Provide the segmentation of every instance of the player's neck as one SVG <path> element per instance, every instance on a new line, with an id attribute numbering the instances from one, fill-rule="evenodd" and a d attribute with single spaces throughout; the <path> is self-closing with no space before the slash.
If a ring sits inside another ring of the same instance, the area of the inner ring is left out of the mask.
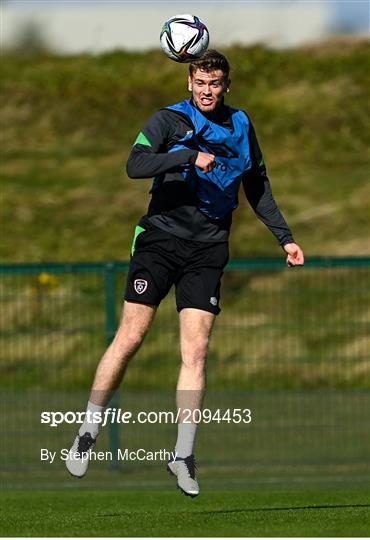
<path id="1" fill-rule="evenodd" d="M 226 110 L 225 111 L 224 98 L 222 98 L 222 100 L 218 106 L 213 110 L 208 112 L 202 111 L 196 104 L 192 97 L 190 100 L 193 106 L 199 111 L 208 119 L 214 121 L 219 121 L 224 119 Z"/>

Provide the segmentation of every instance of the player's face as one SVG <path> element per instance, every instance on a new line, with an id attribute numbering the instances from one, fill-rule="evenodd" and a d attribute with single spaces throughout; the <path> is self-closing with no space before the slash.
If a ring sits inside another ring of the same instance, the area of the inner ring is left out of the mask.
<path id="1" fill-rule="evenodd" d="M 192 93 L 194 102 L 202 112 L 211 112 L 217 108 L 221 104 L 224 93 L 227 91 L 230 81 L 226 79 L 224 73 L 220 70 L 208 73 L 197 69 L 188 79 L 188 88 Z"/>

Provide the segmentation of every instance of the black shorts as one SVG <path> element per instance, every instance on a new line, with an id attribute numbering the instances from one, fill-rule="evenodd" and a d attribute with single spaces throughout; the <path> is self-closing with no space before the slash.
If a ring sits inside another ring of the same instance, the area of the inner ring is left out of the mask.
<path id="1" fill-rule="evenodd" d="M 186 308 L 195 308 L 207 311 L 217 315 L 220 311 L 219 307 L 221 278 L 229 257 L 228 242 L 209 243 L 192 241 L 180 238 L 164 231 L 150 224 L 144 227 L 136 227 L 124 300 L 131 302 L 149 304 L 158 306 L 168 293 L 173 284 L 175 283 L 177 311 Z"/>

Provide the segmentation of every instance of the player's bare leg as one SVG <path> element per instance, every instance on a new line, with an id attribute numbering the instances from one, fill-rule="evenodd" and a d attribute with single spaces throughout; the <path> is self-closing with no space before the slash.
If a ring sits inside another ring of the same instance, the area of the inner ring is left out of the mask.
<path id="1" fill-rule="evenodd" d="M 156 307 L 143 304 L 132 303 L 125 301 L 120 325 L 114 339 L 103 356 L 97 368 L 90 396 L 90 402 L 100 406 L 106 406 L 122 381 L 123 376 L 129 361 L 140 347 L 153 321 L 156 311 Z"/>
<path id="2" fill-rule="evenodd" d="M 114 339 L 99 362 L 96 372 L 92 388 L 84 422 L 81 426 L 70 451 L 70 456 L 66 461 L 66 465 L 70 473 L 81 478 L 86 473 L 88 466 L 88 453 L 93 447 L 100 430 L 101 422 L 92 416 L 96 413 L 102 413 L 120 384 L 129 361 L 140 347 L 150 327 L 156 312 L 156 306 L 125 302 L 119 327 Z"/>
<path id="3" fill-rule="evenodd" d="M 195 461 L 193 453 L 194 442 L 197 428 L 197 424 L 188 419 L 193 420 L 192 413 L 197 409 L 201 410 L 203 401 L 206 383 L 206 361 L 210 336 L 214 321 L 216 316 L 206 311 L 190 308 L 185 308 L 180 313 L 180 338 L 182 359 L 177 387 L 177 407 L 180 411 L 178 429 L 178 436 L 175 451 L 177 455 L 176 461 L 170 462 L 168 466 L 169 471 L 177 476 L 178 486 L 185 494 L 194 497 L 199 494 L 199 487 L 195 473 Z"/>
<path id="4" fill-rule="evenodd" d="M 181 309 L 180 316 L 180 331 L 181 363 L 177 386 L 177 405 L 179 409 L 189 408 L 194 409 L 201 408 L 203 400 L 206 383 L 206 362 L 211 331 L 216 316 L 206 311 L 190 308 Z M 181 411 L 180 420 L 183 420 L 184 415 Z"/>

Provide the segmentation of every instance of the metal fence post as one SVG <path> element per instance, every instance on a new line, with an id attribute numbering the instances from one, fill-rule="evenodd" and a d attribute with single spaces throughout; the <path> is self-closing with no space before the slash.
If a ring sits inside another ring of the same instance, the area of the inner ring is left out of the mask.
<path id="1" fill-rule="evenodd" d="M 114 338 L 116 330 L 116 267 L 114 263 L 111 262 L 106 264 L 105 269 L 105 299 L 106 321 L 106 341 L 108 347 Z M 119 463 L 117 459 L 117 451 L 119 447 L 119 432 L 117 423 L 109 424 L 109 449 L 112 453 L 113 459 L 110 463 L 110 468 L 115 470 L 119 468 Z M 118 397 L 115 393 L 110 403 L 110 407 L 118 407 Z"/>

